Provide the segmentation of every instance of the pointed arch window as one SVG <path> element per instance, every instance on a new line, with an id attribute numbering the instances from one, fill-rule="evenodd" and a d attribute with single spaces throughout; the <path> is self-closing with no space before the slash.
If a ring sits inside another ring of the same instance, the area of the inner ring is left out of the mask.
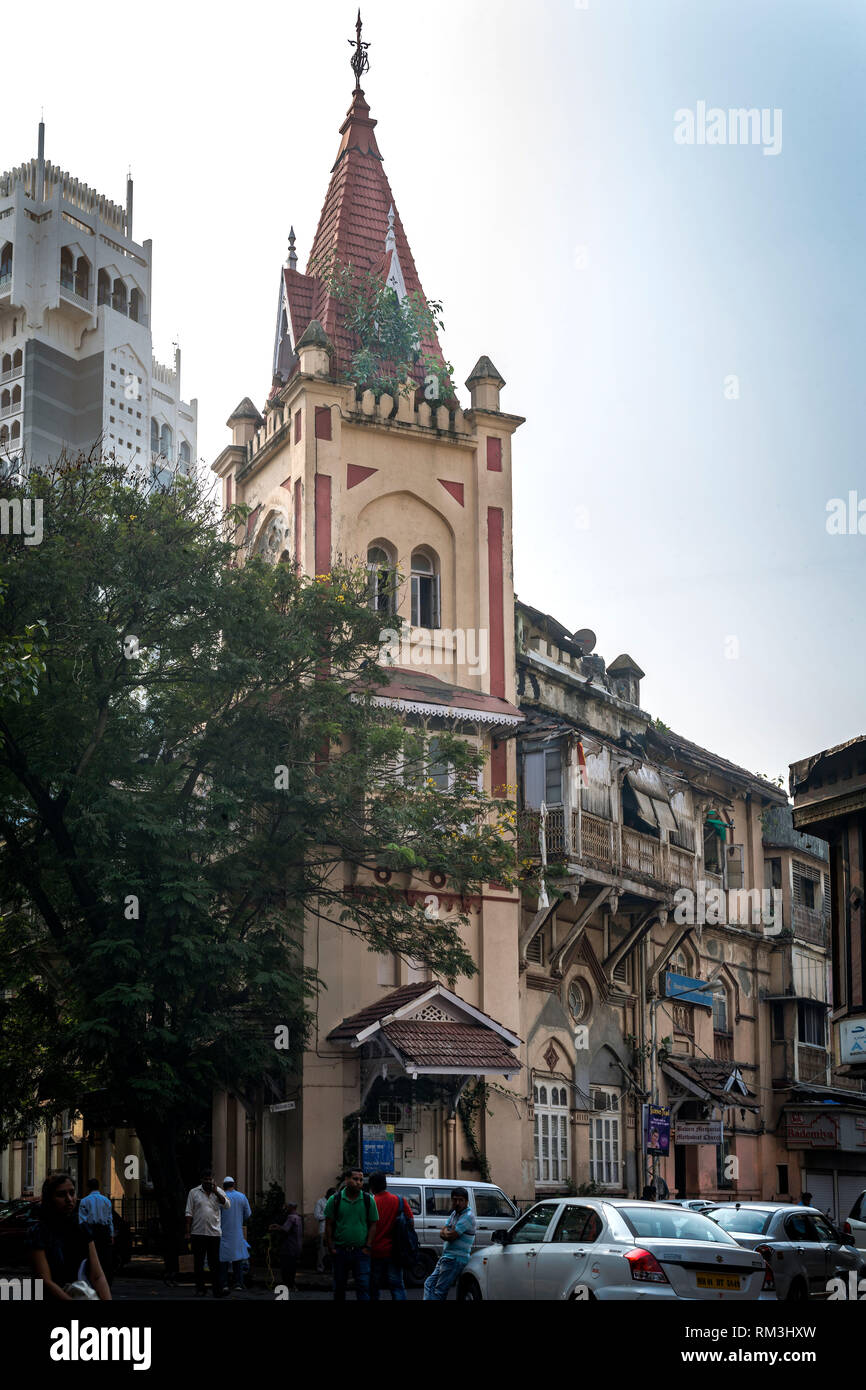
<path id="1" fill-rule="evenodd" d="M 392 556 L 383 544 L 377 544 L 368 549 L 367 558 L 368 580 L 368 599 L 370 608 L 383 616 L 392 616 L 396 611 L 396 567 Z"/>
<path id="2" fill-rule="evenodd" d="M 568 1095 L 565 1086 L 541 1084 L 533 1087 L 535 1177 L 537 1185 L 561 1185 L 568 1181 L 570 1173 L 570 1147 Z"/>
<path id="3" fill-rule="evenodd" d="M 728 1023 L 728 1007 L 727 992 L 723 986 L 719 985 L 714 988 L 712 996 L 713 1024 L 713 1033 L 727 1034 L 729 1030 Z"/>
<path id="4" fill-rule="evenodd" d="M 441 625 L 440 580 L 438 561 L 433 553 L 426 550 L 417 550 L 412 554 L 411 569 L 411 620 L 413 626 L 429 629 L 439 629 Z"/>

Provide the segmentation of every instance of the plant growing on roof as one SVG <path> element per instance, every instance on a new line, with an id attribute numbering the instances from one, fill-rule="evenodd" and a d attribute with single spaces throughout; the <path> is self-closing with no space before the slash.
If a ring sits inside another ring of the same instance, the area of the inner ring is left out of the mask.
<path id="1" fill-rule="evenodd" d="M 442 327 L 442 305 L 413 290 L 402 298 L 374 272 L 360 270 L 333 257 L 320 272 L 331 295 L 342 305 L 345 325 L 355 344 L 345 375 L 359 390 L 371 390 L 377 399 L 386 393 L 396 398 L 414 391 L 412 380 L 420 368 L 428 383 L 428 397 L 433 407 L 451 402 L 453 366 L 431 350 Z"/>

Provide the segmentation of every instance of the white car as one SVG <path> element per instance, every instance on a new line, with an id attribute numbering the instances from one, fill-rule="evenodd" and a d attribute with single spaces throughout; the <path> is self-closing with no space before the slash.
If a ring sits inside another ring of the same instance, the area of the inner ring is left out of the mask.
<path id="1" fill-rule="evenodd" d="M 853 1241 L 857 1248 L 866 1250 L 866 1190 L 864 1190 L 856 1200 L 850 1214 L 842 1224 L 842 1233 Z"/>
<path id="2" fill-rule="evenodd" d="M 495 1233 L 492 1245 L 474 1252 L 458 1282 L 457 1300 L 557 1300 L 562 1301 L 676 1299 L 725 1301 L 775 1299 L 772 1278 L 763 1257 L 745 1249 L 707 1217 L 682 1207 L 633 1200 L 592 1198 L 557 1198 L 538 1203 L 505 1232 Z"/>

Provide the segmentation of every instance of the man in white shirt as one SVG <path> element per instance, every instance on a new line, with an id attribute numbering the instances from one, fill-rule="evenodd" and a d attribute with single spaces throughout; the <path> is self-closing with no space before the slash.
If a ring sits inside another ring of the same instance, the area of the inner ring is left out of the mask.
<path id="1" fill-rule="evenodd" d="M 88 1195 L 80 1200 L 78 1208 L 78 1222 L 87 1223 L 92 1228 L 94 1243 L 101 1266 L 110 1287 L 113 1274 L 114 1215 L 111 1200 L 100 1192 L 100 1184 L 98 1178 L 91 1178 L 88 1183 Z"/>
<path id="2" fill-rule="evenodd" d="M 207 1256 L 214 1296 L 221 1297 L 229 1293 L 223 1286 L 220 1265 L 221 1209 L 230 1207 L 224 1190 L 215 1185 L 212 1169 L 203 1170 L 201 1185 L 190 1190 L 186 1206 L 186 1237 L 192 1247 L 197 1295 L 206 1295 L 207 1291 L 204 1276 L 204 1263 Z"/>

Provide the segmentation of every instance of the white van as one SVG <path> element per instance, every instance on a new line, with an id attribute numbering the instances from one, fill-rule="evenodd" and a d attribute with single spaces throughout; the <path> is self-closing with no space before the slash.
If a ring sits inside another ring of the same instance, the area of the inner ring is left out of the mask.
<path id="1" fill-rule="evenodd" d="M 508 1229 L 520 1215 L 520 1209 L 494 1184 L 474 1181 L 388 1177 L 387 1190 L 405 1199 L 414 1219 L 415 1227 L 421 1248 L 419 1266 L 410 1272 L 411 1283 L 422 1283 L 445 1249 L 440 1233 L 452 1210 L 451 1193 L 457 1187 L 464 1187 L 469 1194 L 470 1207 L 476 1218 L 476 1235 L 474 1249 L 490 1244 L 496 1231 Z"/>

